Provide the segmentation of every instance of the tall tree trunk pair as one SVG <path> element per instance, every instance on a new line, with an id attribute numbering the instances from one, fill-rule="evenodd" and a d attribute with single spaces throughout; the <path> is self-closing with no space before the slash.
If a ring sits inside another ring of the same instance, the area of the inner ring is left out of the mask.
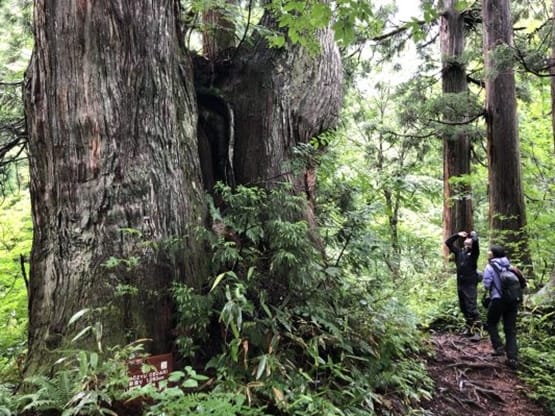
<path id="1" fill-rule="evenodd" d="M 482 7 L 484 30 L 484 56 L 486 67 L 486 97 L 487 133 L 489 168 L 488 172 L 490 227 L 494 243 L 505 245 L 513 258 L 531 268 L 531 263 L 526 230 L 526 215 L 522 188 L 516 108 L 515 81 L 513 68 L 503 68 L 499 71 L 491 57 L 491 53 L 497 46 L 512 45 L 512 25 L 508 0 L 482 0 Z M 470 148 L 469 139 L 463 132 L 444 138 L 444 237 L 448 236 L 459 230 L 469 230 L 473 228 L 471 193 L 467 185 L 455 190 L 450 182 L 451 178 L 470 173 Z M 444 60 L 442 77 L 444 93 L 464 93 L 467 89 L 465 67 L 461 60 L 464 47 L 464 22 L 462 16 L 456 9 L 456 0 L 444 0 L 444 10 L 442 17 L 441 48 Z M 464 118 L 450 121 L 464 122 Z"/>
<path id="2" fill-rule="evenodd" d="M 31 262 L 27 375 L 52 361 L 48 352 L 58 346 L 68 331 L 68 318 L 82 307 L 102 308 L 110 318 L 105 322 L 106 343 L 121 344 L 142 337 L 152 338 L 151 352 L 166 352 L 172 347 L 172 307 L 168 289 L 175 280 L 197 287 L 207 282 L 206 252 L 194 232 L 197 227 L 205 225 L 204 187 L 197 138 L 198 101 L 194 86 L 192 63 L 183 46 L 178 0 L 135 1 L 103 0 L 93 3 L 81 0 L 62 2 L 38 1 L 35 5 L 35 48 L 26 76 L 25 107 L 28 126 L 34 235 Z M 306 141 L 335 123 L 341 97 L 341 64 L 329 30 L 320 32 L 321 54 L 313 57 L 300 47 L 270 50 L 261 38 L 254 47 L 243 48 L 225 75 L 225 82 L 216 85 L 232 108 L 234 133 L 232 155 L 238 183 L 268 185 L 281 176 L 290 180 L 310 196 L 313 185 L 310 169 L 298 176 L 289 174 L 287 166 L 295 145 Z"/>

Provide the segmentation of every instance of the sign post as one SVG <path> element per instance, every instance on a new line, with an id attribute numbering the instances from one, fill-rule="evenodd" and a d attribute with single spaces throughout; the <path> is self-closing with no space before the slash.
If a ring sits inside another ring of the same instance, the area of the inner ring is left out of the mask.
<path id="1" fill-rule="evenodd" d="M 129 388 L 139 387 L 148 384 L 154 384 L 158 386 L 160 381 L 167 379 L 173 370 L 173 358 L 171 353 L 152 356 L 132 360 L 128 363 L 129 377 L 130 375 Z M 143 372 L 143 366 L 145 365 L 149 366 L 148 372 Z"/>

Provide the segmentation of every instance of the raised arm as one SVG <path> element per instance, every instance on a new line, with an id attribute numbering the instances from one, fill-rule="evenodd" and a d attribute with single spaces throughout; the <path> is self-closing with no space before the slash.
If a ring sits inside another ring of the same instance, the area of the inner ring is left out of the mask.
<path id="1" fill-rule="evenodd" d="M 460 232 L 450 236 L 445 242 L 450 251 L 456 255 L 460 252 L 460 248 L 458 247 L 454 244 L 457 239 L 464 236 L 461 235 L 462 233 L 467 234 L 464 232 Z"/>

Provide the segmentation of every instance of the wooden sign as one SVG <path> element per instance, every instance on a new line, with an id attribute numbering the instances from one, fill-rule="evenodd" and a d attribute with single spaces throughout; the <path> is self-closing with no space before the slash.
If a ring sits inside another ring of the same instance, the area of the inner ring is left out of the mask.
<path id="1" fill-rule="evenodd" d="M 173 369 L 173 358 L 171 353 L 152 356 L 131 360 L 128 364 L 129 374 L 130 378 L 129 383 L 130 388 L 143 386 L 147 384 L 153 384 L 158 385 L 159 382 L 168 378 Z M 147 372 L 143 372 L 143 366 L 148 364 L 149 368 Z"/>

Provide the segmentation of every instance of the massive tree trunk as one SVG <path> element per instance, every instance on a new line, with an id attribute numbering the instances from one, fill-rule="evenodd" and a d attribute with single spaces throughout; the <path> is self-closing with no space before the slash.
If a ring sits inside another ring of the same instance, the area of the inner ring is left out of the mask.
<path id="1" fill-rule="evenodd" d="M 244 48 L 232 64 L 229 81 L 221 86 L 235 111 L 235 136 L 233 152 L 233 169 L 237 183 L 271 187 L 280 182 L 291 182 L 296 192 L 306 196 L 308 204 L 305 217 L 310 227 L 312 240 L 323 250 L 314 215 L 315 179 L 315 166 L 311 156 L 296 160 L 302 167 L 292 165 L 295 147 L 309 142 L 311 138 L 334 126 L 338 118 L 342 99 L 342 68 L 339 54 L 331 30 L 322 30 L 317 34 L 321 50 L 313 56 L 304 48 L 296 46 L 285 49 L 269 49 L 264 40 L 259 40 L 255 49 Z"/>
<path id="2" fill-rule="evenodd" d="M 71 315 L 84 307 L 103 308 L 102 319 L 107 342 L 120 344 L 141 337 L 152 338 L 151 351 L 167 353 L 171 343 L 171 306 L 167 292 L 172 280 L 179 279 L 195 285 L 205 278 L 200 245 L 193 235 L 194 227 L 203 223 L 204 207 L 196 138 L 196 104 L 189 62 L 180 43 L 178 0 L 163 0 L 126 2 L 112 0 L 72 1 L 40 1 L 35 4 L 35 47 L 26 78 L 25 106 L 28 125 L 34 236 L 31 260 L 29 319 L 29 349 L 27 373 L 32 373 L 46 357 L 46 351 L 59 346 Z M 112 257 L 124 259 L 110 269 L 105 263 Z M 138 265 L 129 267 L 136 257 Z"/>
<path id="3" fill-rule="evenodd" d="M 46 352 L 60 345 L 68 331 L 67 321 L 81 307 L 102 308 L 107 344 L 121 343 L 141 337 L 152 338 L 151 352 L 167 352 L 172 342 L 171 304 L 167 289 L 175 279 L 199 286 L 206 278 L 204 259 L 208 258 L 194 234 L 195 228 L 204 224 L 205 214 L 202 191 L 218 180 L 271 187 L 276 181 L 289 180 L 310 199 L 314 188 L 313 166 L 308 162 L 295 174 L 289 167 L 295 145 L 306 142 L 336 122 L 341 100 L 341 63 L 330 30 L 320 31 L 321 54 L 312 55 L 298 45 L 272 50 L 261 36 L 233 54 L 218 55 L 225 42 L 215 41 L 210 49 L 218 57 L 209 61 L 199 59 L 194 84 L 192 66 L 182 47 L 177 0 L 131 1 L 103 0 L 94 3 L 78 0 L 63 2 L 37 2 L 35 13 L 36 45 L 26 79 L 26 111 L 30 140 L 31 191 L 35 232 L 31 262 L 29 350 L 26 373 L 32 374 L 41 364 L 49 362 Z M 197 118 L 197 104 L 202 112 Z"/>
<path id="4" fill-rule="evenodd" d="M 453 128 L 450 132 L 446 133 L 443 142 L 443 172 L 444 190 L 443 229 L 444 239 L 458 231 L 464 230 L 469 231 L 473 230 L 473 209 L 470 185 L 454 184 L 452 180 L 470 174 L 470 139 L 462 128 Z M 465 43 L 464 17 L 455 8 L 457 0 L 444 0 L 443 4 L 444 8 L 441 21 L 441 29 L 442 77 L 443 93 L 447 95 L 468 93 L 468 87 L 466 77 L 466 68 L 463 55 Z M 464 123 L 466 118 L 460 108 L 447 122 L 454 123 Z M 444 245 L 445 255 L 449 254 L 447 249 Z"/>
<path id="5" fill-rule="evenodd" d="M 492 55 L 496 48 L 512 47 L 512 27 L 509 0 L 482 0 L 482 8 L 484 28 L 484 56 L 487 74 L 486 83 L 487 146 L 489 165 L 489 205 L 490 225 L 493 241 L 505 245 L 513 259 L 520 262 L 527 267 L 531 267 L 531 263 L 526 226 L 526 215 L 522 184 L 518 136 L 514 71 L 511 65 L 495 62 Z"/>

